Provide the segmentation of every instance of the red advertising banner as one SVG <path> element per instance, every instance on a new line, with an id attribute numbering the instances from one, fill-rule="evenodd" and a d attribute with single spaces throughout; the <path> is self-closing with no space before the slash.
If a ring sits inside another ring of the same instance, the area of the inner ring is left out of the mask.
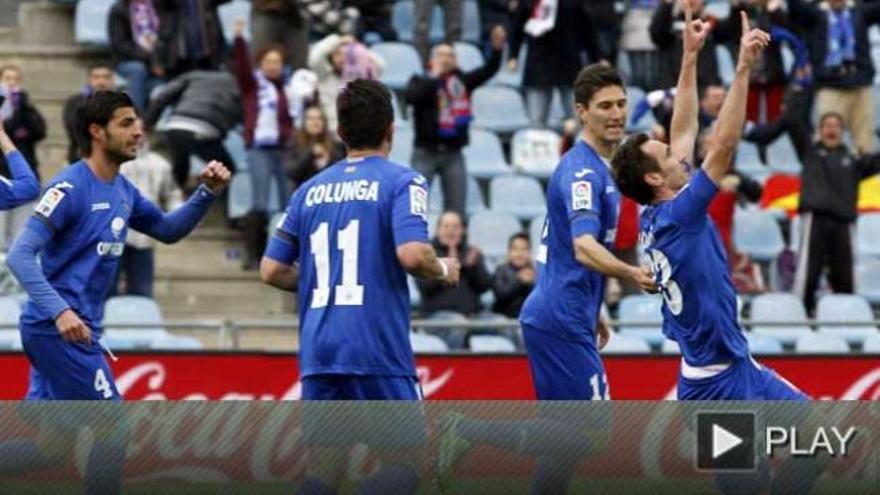
<path id="1" fill-rule="evenodd" d="M 120 354 L 118 362 L 112 363 L 119 391 L 129 400 L 298 400 L 301 392 L 295 355 L 271 353 L 200 353 L 136 353 Z M 418 373 L 425 395 L 428 399 L 461 400 L 535 399 L 527 362 L 524 355 L 426 355 L 417 357 Z M 796 356 L 759 359 L 814 398 L 845 400 L 880 400 L 880 356 Z M 604 360 L 610 384 L 612 398 L 620 400 L 654 400 L 674 398 L 679 361 L 677 356 L 606 356 Z M 27 387 L 28 363 L 22 354 L 0 352 L 0 399 L 21 399 Z"/>

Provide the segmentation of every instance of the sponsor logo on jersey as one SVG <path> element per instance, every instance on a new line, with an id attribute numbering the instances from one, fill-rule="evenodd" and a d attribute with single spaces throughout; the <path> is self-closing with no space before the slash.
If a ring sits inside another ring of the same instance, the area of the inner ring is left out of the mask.
<path id="1" fill-rule="evenodd" d="M 428 193 L 424 188 L 418 185 L 409 185 L 410 193 L 410 198 L 411 214 L 421 216 L 423 219 L 427 219 L 428 205 Z"/>
<path id="2" fill-rule="evenodd" d="M 61 190 L 56 186 L 54 186 L 47 190 L 35 209 L 35 212 L 47 218 L 49 218 L 56 208 L 64 198 L 66 193 Z"/>
<path id="3" fill-rule="evenodd" d="M 588 168 L 583 168 L 583 169 L 579 171 L 574 173 L 574 176 L 579 179 L 584 177 L 588 175 L 588 174 L 595 173 L 594 171 Z"/>
<path id="4" fill-rule="evenodd" d="M 584 181 L 577 181 L 572 183 L 572 210 L 589 210 L 592 206 L 592 186 L 590 182 Z"/>
<path id="5" fill-rule="evenodd" d="M 121 234 L 125 227 L 126 221 L 121 217 L 118 216 L 113 218 L 111 222 L 111 231 L 114 238 L 119 239 Z"/>
<path id="6" fill-rule="evenodd" d="M 99 202 L 101 203 L 96 203 L 92 204 L 91 209 L 92 212 L 106 210 L 110 209 L 110 204 L 107 202 Z"/>

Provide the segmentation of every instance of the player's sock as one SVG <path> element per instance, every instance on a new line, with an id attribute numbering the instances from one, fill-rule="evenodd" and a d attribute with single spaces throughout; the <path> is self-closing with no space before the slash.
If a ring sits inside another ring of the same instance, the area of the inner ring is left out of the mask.
<path id="1" fill-rule="evenodd" d="M 537 495 L 554 495 L 559 494 L 564 495 L 567 491 L 572 477 L 580 461 L 565 457 L 561 457 L 557 455 L 544 455 L 539 458 L 536 473 L 532 485 L 530 493 Z"/>
<path id="2" fill-rule="evenodd" d="M 99 440 L 95 442 L 90 453 L 86 470 L 86 495 L 111 495 L 120 493 L 122 485 L 127 442 L 124 435 L 116 435 L 109 439 Z"/>
<path id="3" fill-rule="evenodd" d="M 721 493 L 725 495 L 751 495 L 761 492 L 768 484 L 770 480 L 770 470 L 769 465 L 765 460 L 761 460 L 758 464 L 756 471 L 747 473 L 727 473 L 715 475 L 715 483 Z"/>
<path id="4" fill-rule="evenodd" d="M 53 459 L 43 455 L 40 451 L 36 441 L 29 439 L 14 439 L 9 441 L 0 442 L 0 475 L 6 476 L 19 474 L 34 470 L 39 470 L 53 465 Z"/>
<path id="5" fill-rule="evenodd" d="M 297 495 L 336 495 L 337 491 L 335 489 L 327 485 L 322 481 L 313 477 L 307 477 L 297 491 Z"/>
<path id="6" fill-rule="evenodd" d="M 771 495 L 806 494 L 811 491 L 818 477 L 824 470 L 827 464 L 827 460 L 816 458 L 792 458 L 786 460 L 775 472 L 770 487 Z"/>
<path id="7" fill-rule="evenodd" d="M 357 493 L 359 495 L 380 495 L 393 493 L 396 494 L 415 494 L 419 485 L 419 479 L 417 473 L 412 467 L 399 464 L 391 464 L 381 467 L 376 474 L 360 483 Z"/>

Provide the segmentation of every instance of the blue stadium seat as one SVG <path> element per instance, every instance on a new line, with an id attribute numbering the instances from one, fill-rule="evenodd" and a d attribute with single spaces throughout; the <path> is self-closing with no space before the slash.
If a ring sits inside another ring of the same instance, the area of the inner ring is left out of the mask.
<path id="1" fill-rule="evenodd" d="M 17 327 L 21 310 L 20 303 L 13 298 L 6 296 L 0 296 L 0 326 L 4 327 L 0 329 L 0 350 L 21 349 L 21 342 L 20 333 Z"/>
<path id="2" fill-rule="evenodd" d="M 532 247 L 533 256 L 537 256 L 540 245 L 543 232 L 543 226 L 546 218 L 546 214 L 541 214 L 531 220 L 529 227 L 529 235 Z"/>
<path id="3" fill-rule="evenodd" d="M 873 257 L 880 257 L 880 227 L 880 213 L 864 213 L 858 216 L 857 225 L 857 254 L 860 256 Z"/>
<path id="4" fill-rule="evenodd" d="M 76 42 L 80 44 L 96 46 L 107 46 L 109 42 L 107 27 L 109 12 L 115 0 L 81 0 L 76 3 L 74 25 L 74 37 Z"/>
<path id="5" fill-rule="evenodd" d="M 679 344 L 675 341 L 667 339 L 664 339 L 661 345 L 661 354 L 679 354 L 681 353 Z M 612 336 L 613 339 L 616 336 Z"/>
<path id="6" fill-rule="evenodd" d="M 468 72 L 474 70 L 483 66 L 485 62 L 483 54 L 478 47 L 471 43 L 458 41 L 454 43 L 455 52 L 459 68 L 463 71 Z"/>
<path id="7" fill-rule="evenodd" d="M 480 127 L 500 133 L 509 134 L 528 127 L 529 123 L 522 97 L 517 90 L 502 86 L 485 86 L 479 88 L 472 93 L 472 109 L 474 117 L 473 123 L 475 127 Z"/>
<path id="8" fill-rule="evenodd" d="M 421 75 L 423 71 L 423 62 L 413 46 L 400 42 L 382 42 L 372 45 L 371 50 L 387 62 L 380 80 L 391 89 L 396 91 L 403 90 L 413 75 Z"/>
<path id="9" fill-rule="evenodd" d="M 507 68 L 507 63 L 510 57 L 508 46 L 505 46 L 501 66 L 499 70 L 488 83 L 490 85 L 502 85 L 517 88 L 521 87 L 523 79 L 525 62 L 528 48 L 527 44 L 523 44 L 517 57 L 519 62 L 516 70 L 511 72 Z"/>
<path id="10" fill-rule="evenodd" d="M 752 326 L 752 335 L 771 337 L 784 343 L 793 343 L 799 338 L 813 333 L 811 329 L 807 324 L 807 318 L 806 311 L 801 300 L 792 294 L 786 293 L 769 293 L 756 296 L 751 302 L 751 319 L 755 321 L 768 322 L 804 322 L 800 324 L 796 324 L 782 326 L 764 325 L 758 323 Z"/>
<path id="11" fill-rule="evenodd" d="M 737 170 L 750 176 L 754 179 L 763 182 L 770 174 L 770 169 L 761 162 L 757 146 L 743 140 L 738 146 L 735 160 L 735 166 Z"/>
<path id="12" fill-rule="evenodd" d="M 843 338 L 834 335 L 824 334 L 816 334 L 800 337 L 795 344 L 795 351 L 799 354 L 849 354 L 851 351 L 849 346 Z"/>
<path id="13" fill-rule="evenodd" d="M 108 299 L 106 303 L 103 323 L 107 328 L 105 332 L 105 338 L 122 341 L 129 341 L 141 346 L 148 346 L 151 342 L 172 337 L 164 327 L 164 321 L 157 303 L 148 297 L 136 296 L 116 296 Z M 155 326 L 145 327 L 128 327 L 125 325 L 149 325 Z"/>
<path id="14" fill-rule="evenodd" d="M 796 215 L 790 220 L 789 235 L 790 242 L 789 244 L 790 248 L 796 253 L 799 251 L 801 236 L 801 228 L 802 220 L 800 215 Z"/>
<path id="15" fill-rule="evenodd" d="M 465 0 L 463 4 L 462 33 L 462 39 L 468 42 L 479 44 L 481 37 L 481 20 L 478 5 L 476 0 Z"/>
<path id="16" fill-rule="evenodd" d="M 511 158 L 514 169 L 521 173 L 544 179 L 549 178 L 559 163 L 561 138 L 556 131 L 540 129 L 524 129 L 514 133 L 511 142 Z"/>
<path id="17" fill-rule="evenodd" d="M 245 29 L 243 35 L 246 40 L 251 40 L 250 24 L 251 2 L 246 0 L 232 0 L 232 1 L 219 6 L 218 13 L 225 39 L 231 44 L 234 40 L 234 24 L 237 19 L 241 18 L 245 20 Z"/>
<path id="18" fill-rule="evenodd" d="M 240 128 L 237 128 L 227 133 L 227 134 L 224 140 L 224 146 L 231 157 L 234 160 L 237 171 L 243 171 L 248 170 L 249 163 L 248 162 L 244 139 Z"/>
<path id="19" fill-rule="evenodd" d="M 822 297 L 818 302 L 816 314 L 817 320 L 823 321 L 854 322 L 853 325 L 842 326 L 824 325 L 819 326 L 819 333 L 841 337 L 851 343 L 860 343 L 865 337 L 878 334 L 878 328 L 872 324 L 855 324 L 859 322 L 874 321 L 874 315 L 868 302 L 860 296 L 851 294 L 829 294 Z"/>
<path id="20" fill-rule="evenodd" d="M 101 339 L 101 343 L 112 351 L 125 351 L 134 350 L 140 348 L 144 348 L 149 346 L 149 342 L 140 342 L 130 339 L 125 336 L 110 336 L 104 335 Z"/>
<path id="21" fill-rule="evenodd" d="M 462 149 L 468 175 L 481 179 L 489 179 L 501 175 L 509 174 L 513 172 L 506 160 L 501 141 L 495 133 L 486 129 L 471 128 L 469 132 L 469 145 Z"/>
<path id="22" fill-rule="evenodd" d="M 227 218 L 234 219 L 242 218 L 250 212 L 253 206 L 252 189 L 251 178 L 248 172 L 237 172 L 232 178 L 229 188 L 229 193 L 227 205 Z"/>
<path id="23" fill-rule="evenodd" d="M 413 41 L 415 23 L 414 14 L 414 4 L 412 0 L 397 0 L 392 7 L 392 25 L 396 31 L 400 40 L 409 42 Z"/>
<path id="24" fill-rule="evenodd" d="M 507 250 L 507 242 L 510 236 L 522 230 L 521 224 L 514 215 L 492 211 L 483 211 L 472 216 L 468 224 L 468 239 L 471 244 L 478 247 L 482 251 L 486 258 L 492 258 L 496 261 L 505 257 Z"/>
<path id="25" fill-rule="evenodd" d="M 512 214 L 522 220 L 530 220 L 546 212 L 546 207 L 544 195 L 541 185 L 535 178 L 523 176 L 510 175 L 497 177 L 491 180 L 489 190 L 491 209 L 496 212 Z"/>
<path id="26" fill-rule="evenodd" d="M 410 303 L 413 308 L 418 308 L 421 304 L 421 294 L 418 289 L 416 281 L 414 277 L 410 275 L 407 275 L 407 283 L 409 294 L 410 299 Z"/>
<path id="27" fill-rule="evenodd" d="M 779 225 L 773 215 L 767 212 L 759 210 L 739 210 L 735 213 L 733 242 L 737 250 L 747 253 L 754 259 L 761 262 L 771 262 L 775 260 L 785 247 L 784 242 Z"/>
<path id="28" fill-rule="evenodd" d="M 750 353 L 756 355 L 777 355 L 783 353 L 783 346 L 779 340 L 770 336 L 751 333 L 746 335 L 748 342 Z"/>
<path id="29" fill-rule="evenodd" d="M 624 335 L 630 335 L 643 338 L 653 345 L 661 345 L 665 338 L 661 331 L 663 318 L 661 313 L 662 299 L 659 295 L 646 295 L 642 294 L 625 296 L 620 302 L 618 312 L 618 318 L 620 325 L 618 333 Z M 650 323 L 650 326 L 635 326 L 634 323 Z"/>
<path id="30" fill-rule="evenodd" d="M 449 347 L 443 339 L 437 336 L 429 334 L 412 332 L 410 334 L 411 346 L 414 353 L 444 353 L 450 351 Z"/>
<path id="31" fill-rule="evenodd" d="M 468 338 L 468 343 L 470 350 L 474 352 L 493 353 L 513 353 L 517 350 L 514 342 L 505 336 L 497 335 L 478 334 L 472 335 Z"/>
<path id="32" fill-rule="evenodd" d="M 402 165 L 411 166 L 415 137 L 414 130 L 410 127 L 397 127 L 394 132 L 392 147 L 388 160 Z"/>
<path id="33" fill-rule="evenodd" d="M 201 350 L 204 348 L 200 340 L 194 337 L 188 336 L 182 336 L 172 335 L 172 336 L 156 340 L 150 343 L 149 348 L 152 350 Z"/>
<path id="34" fill-rule="evenodd" d="M 780 173 L 794 175 L 800 174 L 801 168 L 801 164 L 796 152 L 788 136 L 784 135 L 772 143 L 767 149 L 767 157 L 770 170 Z"/>
<path id="35" fill-rule="evenodd" d="M 718 44 L 716 47 L 716 54 L 720 76 L 725 86 L 729 86 L 733 82 L 735 70 L 735 65 L 733 57 L 729 49 L 724 44 Z"/>
<path id="36" fill-rule="evenodd" d="M 855 274 L 856 284 L 856 292 L 873 304 L 880 304 L 880 259 L 874 258 L 859 260 L 856 264 Z"/>
<path id="37" fill-rule="evenodd" d="M 476 179 L 468 176 L 467 180 L 466 203 L 465 207 L 467 215 L 472 215 L 487 209 L 480 187 Z M 443 205 L 442 182 L 442 178 L 438 176 L 433 182 L 429 194 L 429 212 L 439 215 L 444 211 Z"/>
<path id="38" fill-rule="evenodd" d="M 880 334 L 876 335 L 873 335 L 865 338 L 862 349 L 863 353 L 868 354 L 880 354 Z"/>
<path id="39" fill-rule="evenodd" d="M 643 338 L 639 336 L 630 334 L 622 334 L 618 333 L 611 336 L 606 346 L 601 351 L 602 354 L 649 354 L 651 350 L 649 343 Z"/>

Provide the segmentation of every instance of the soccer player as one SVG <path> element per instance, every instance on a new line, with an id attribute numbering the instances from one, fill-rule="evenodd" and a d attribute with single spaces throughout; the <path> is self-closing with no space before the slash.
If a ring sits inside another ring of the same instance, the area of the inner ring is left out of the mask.
<path id="1" fill-rule="evenodd" d="M 730 277 L 724 248 L 717 230 L 707 215 L 707 207 L 718 191 L 718 185 L 730 170 L 744 123 L 750 70 L 770 41 L 768 33 L 750 27 L 746 14 L 742 13 L 742 35 L 735 77 L 721 110 L 702 169 L 693 172 L 691 163 L 698 126 L 698 107 L 696 81 L 697 56 L 710 27 L 706 23 L 691 18 L 691 10 L 687 8 L 683 61 L 671 127 L 670 146 L 641 134 L 626 141 L 612 160 L 620 192 L 647 207 L 641 219 L 641 235 L 651 262 L 656 282 L 663 297 L 664 334 L 679 344 L 683 356 L 678 386 L 678 398 L 682 400 L 760 400 L 805 399 L 804 395 L 789 383 L 751 358 L 746 339 L 737 321 L 736 293 Z"/>
<path id="2" fill-rule="evenodd" d="M 40 185 L 35 175 L 27 161 L 11 140 L 2 125 L 0 125 L 0 151 L 4 154 L 10 170 L 10 178 L 0 176 L 0 211 L 11 209 L 36 199 L 40 191 Z"/>
<path id="3" fill-rule="evenodd" d="M 629 265 L 617 259 L 608 250 L 615 237 L 620 196 L 609 171 L 610 159 L 624 136 L 624 127 L 627 120 L 627 99 L 622 78 L 612 67 L 595 63 L 581 70 L 574 83 L 575 107 L 584 128 L 582 138 L 561 160 L 547 186 L 547 217 L 537 258 L 539 270 L 537 284 L 522 308 L 520 320 L 537 398 L 543 400 L 585 400 L 610 398 L 605 372 L 599 353 L 609 336 L 607 328 L 598 318 L 605 290 L 605 276 L 631 279 L 647 290 L 654 286 L 647 269 Z"/>
<path id="4" fill-rule="evenodd" d="M 410 308 L 406 272 L 418 277 L 438 279 L 454 285 L 459 277 L 459 263 L 453 258 L 438 259 L 427 234 L 427 185 L 425 179 L 408 167 L 387 161 L 393 134 L 392 94 L 379 82 L 357 79 L 342 89 L 337 99 L 338 133 L 348 147 L 348 156 L 300 186 L 291 198 L 285 216 L 273 236 L 261 262 L 260 272 L 263 282 L 298 294 L 300 333 L 299 363 L 303 400 L 420 400 L 422 396 L 417 379 L 409 336 Z M 325 493 L 337 480 L 311 473 L 302 493 Z M 400 471 L 386 479 L 413 478 L 416 474 Z M 384 467 L 373 480 L 382 485 Z M 334 429 L 326 423 L 314 426 L 328 431 Z M 304 420 L 304 432 L 309 432 L 307 414 Z M 398 465 L 388 464 L 388 470 L 401 469 Z"/>

